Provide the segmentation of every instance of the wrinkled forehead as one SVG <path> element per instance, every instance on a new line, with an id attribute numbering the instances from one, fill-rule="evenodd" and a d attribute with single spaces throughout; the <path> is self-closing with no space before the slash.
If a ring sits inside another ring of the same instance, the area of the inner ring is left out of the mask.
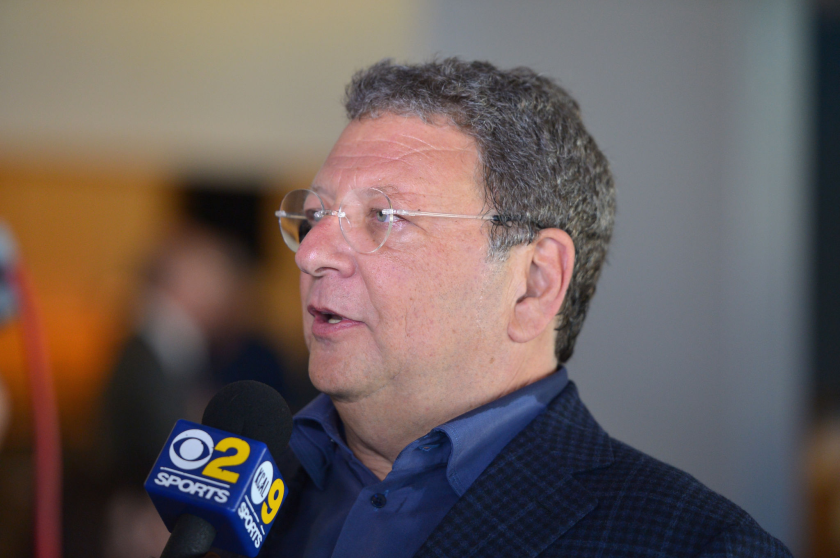
<path id="1" fill-rule="evenodd" d="M 345 128 L 313 182 L 311 188 L 328 199 L 340 196 L 347 189 L 378 187 L 395 198 L 425 194 L 445 196 L 455 193 L 479 194 L 477 179 L 480 175 L 478 153 L 475 140 L 447 122 L 425 122 L 418 117 L 387 114 L 376 118 L 365 118 L 353 121 Z"/>

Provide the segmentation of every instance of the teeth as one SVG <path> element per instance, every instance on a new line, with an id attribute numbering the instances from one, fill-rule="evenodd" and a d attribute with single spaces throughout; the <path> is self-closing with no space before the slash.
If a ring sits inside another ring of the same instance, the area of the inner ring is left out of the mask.
<path id="1" fill-rule="evenodd" d="M 342 320 L 342 318 L 334 316 L 333 316 L 328 319 L 328 323 L 332 324 L 336 324 L 341 322 Z"/>

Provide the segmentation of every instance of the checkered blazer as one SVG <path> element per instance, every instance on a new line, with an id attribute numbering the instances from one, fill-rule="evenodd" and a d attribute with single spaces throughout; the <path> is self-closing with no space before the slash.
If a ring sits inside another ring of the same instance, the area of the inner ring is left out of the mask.
<path id="1" fill-rule="evenodd" d="M 419 550 L 414 558 L 519 557 L 771 557 L 792 556 L 782 543 L 765 532 L 745 511 L 705 487 L 692 477 L 607 436 L 579 399 L 577 389 L 571 381 L 559 396 L 503 450 L 448 513 Z M 289 484 L 290 496 L 281 511 L 286 518 L 296 513 L 295 486 L 306 481 L 305 474 L 289 451 L 281 467 Z M 272 531 L 261 556 L 283 556 L 282 549 L 272 548 Z M 280 517 L 273 530 L 279 533 L 286 522 Z"/>

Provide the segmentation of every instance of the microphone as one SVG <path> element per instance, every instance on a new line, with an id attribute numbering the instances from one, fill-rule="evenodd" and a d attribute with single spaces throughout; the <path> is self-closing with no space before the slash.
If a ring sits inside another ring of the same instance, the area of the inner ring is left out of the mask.
<path id="1" fill-rule="evenodd" d="M 211 546 L 253 558 L 257 555 L 286 496 L 286 487 L 272 456 L 279 456 L 288 444 L 292 429 L 292 418 L 288 406 L 279 393 L 269 386 L 255 381 L 238 381 L 223 387 L 207 405 L 200 425 L 186 420 L 177 421 L 144 486 L 171 535 L 160 558 L 198 558 L 207 553 Z"/>

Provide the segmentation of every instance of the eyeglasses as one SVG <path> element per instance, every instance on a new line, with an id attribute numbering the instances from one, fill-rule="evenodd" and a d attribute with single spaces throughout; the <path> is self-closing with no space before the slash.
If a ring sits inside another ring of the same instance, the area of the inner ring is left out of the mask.
<path id="1" fill-rule="evenodd" d="M 357 252 L 367 254 L 374 253 L 384 245 L 397 218 L 418 216 L 485 220 L 502 223 L 502 218 L 497 215 L 468 215 L 413 211 L 394 209 L 388 196 L 377 188 L 353 189 L 345 196 L 338 210 L 327 210 L 318 194 L 311 190 L 295 190 L 287 194 L 281 203 L 280 210 L 275 213 L 278 218 L 283 237 L 287 245 L 292 251 L 297 252 L 301 243 L 310 230 L 326 216 L 335 216 L 339 218 L 340 229 L 347 243 Z"/>

